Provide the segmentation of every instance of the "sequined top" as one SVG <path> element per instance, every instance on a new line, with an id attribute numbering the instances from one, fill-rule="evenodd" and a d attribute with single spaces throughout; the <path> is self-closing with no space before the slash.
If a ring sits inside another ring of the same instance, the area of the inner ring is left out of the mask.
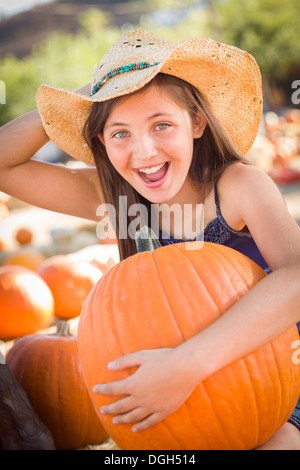
<path id="1" fill-rule="evenodd" d="M 262 256 L 252 236 L 247 227 L 244 227 L 241 231 L 237 231 L 230 227 L 222 215 L 220 208 L 217 185 L 215 184 L 214 189 L 214 193 L 217 217 L 208 223 L 203 232 L 198 235 L 195 239 L 185 240 L 173 238 L 171 235 L 166 237 L 166 233 L 159 231 L 159 237 L 157 237 L 153 231 L 147 227 L 143 227 L 136 235 L 137 252 L 151 251 L 161 246 L 188 241 L 193 241 L 197 240 L 219 244 L 230 247 L 238 251 L 247 256 L 259 265 L 267 274 L 271 274 L 271 270 Z"/>

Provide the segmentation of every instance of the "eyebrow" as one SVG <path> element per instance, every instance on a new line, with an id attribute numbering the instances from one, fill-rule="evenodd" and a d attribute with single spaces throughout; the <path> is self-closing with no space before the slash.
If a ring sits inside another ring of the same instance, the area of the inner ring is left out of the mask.
<path id="1" fill-rule="evenodd" d="M 159 112 L 147 117 L 147 120 L 151 120 L 156 118 L 159 117 L 164 116 L 168 116 L 166 117 L 172 116 L 172 113 L 160 112 Z M 124 127 L 128 126 L 128 123 L 117 122 L 113 122 L 106 127 L 108 129 L 114 127 Z"/>

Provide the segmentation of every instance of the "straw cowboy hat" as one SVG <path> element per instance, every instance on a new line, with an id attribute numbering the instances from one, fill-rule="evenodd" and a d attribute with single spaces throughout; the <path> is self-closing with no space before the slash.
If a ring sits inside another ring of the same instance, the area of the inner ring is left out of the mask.
<path id="1" fill-rule="evenodd" d="M 238 149 L 245 154 L 253 144 L 258 131 L 262 115 L 262 91 L 260 70 L 254 58 L 248 53 L 240 49 L 205 38 L 192 39 L 177 44 L 151 33 L 142 31 L 134 31 L 123 34 L 97 65 L 92 78 L 92 88 L 90 97 L 79 93 L 42 84 L 37 93 L 36 102 L 42 121 L 49 138 L 70 155 L 89 164 L 94 165 L 93 156 L 82 134 L 82 129 L 94 102 L 99 102 L 130 93 L 141 88 L 159 73 L 174 75 L 192 84 L 201 92 Z"/>

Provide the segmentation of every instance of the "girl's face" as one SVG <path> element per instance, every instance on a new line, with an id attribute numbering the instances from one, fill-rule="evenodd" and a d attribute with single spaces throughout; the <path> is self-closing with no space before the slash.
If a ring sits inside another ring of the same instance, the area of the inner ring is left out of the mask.
<path id="1" fill-rule="evenodd" d="M 124 97 L 113 109 L 106 123 L 103 133 L 99 138 L 105 146 L 109 159 L 117 171 L 144 197 L 152 203 L 182 203 L 195 202 L 196 194 L 189 181 L 188 172 L 191 164 L 193 152 L 193 140 L 202 136 L 206 124 L 204 119 L 200 117 L 192 119 L 188 111 L 182 108 L 162 89 L 156 86 L 151 86 L 145 90 L 132 96 Z"/>

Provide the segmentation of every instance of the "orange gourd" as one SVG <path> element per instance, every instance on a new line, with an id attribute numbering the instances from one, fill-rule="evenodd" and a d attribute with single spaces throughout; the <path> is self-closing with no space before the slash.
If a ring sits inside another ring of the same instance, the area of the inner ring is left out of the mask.
<path id="1" fill-rule="evenodd" d="M 68 322 L 59 322 L 56 335 L 44 334 L 29 335 L 17 340 L 6 356 L 6 360 L 21 385 L 26 392 L 33 407 L 52 433 L 56 449 L 61 450 L 75 449 L 89 445 L 100 443 L 108 437 L 97 416 L 85 385 L 78 354 L 76 337 L 70 335 Z"/>
<path id="2" fill-rule="evenodd" d="M 4 266 L 0 268 L 0 339 L 3 340 L 14 338 L 35 332 L 50 325 L 54 316 L 54 302 L 52 294 L 45 282 L 34 272 L 26 268 L 19 266 Z"/>
<path id="3" fill-rule="evenodd" d="M 32 242 L 33 238 L 33 234 L 31 230 L 24 227 L 25 228 L 19 228 L 16 233 L 15 236 L 16 241 L 21 245 L 24 245 L 29 244 Z"/>
<path id="4" fill-rule="evenodd" d="M 78 337 L 79 353 L 87 386 L 97 411 L 104 404 L 115 401 L 116 397 L 103 396 L 93 393 L 92 389 L 95 384 L 119 380 L 131 374 L 135 370 L 111 371 L 106 367 L 109 362 L 123 355 L 146 349 L 175 347 L 204 329 L 214 322 L 266 275 L 263 270 L 247 257 L 230 248 L 205 242 L 202 249 L 196 249 L 195 241 L 160 248 L 152 252 L 139 253 L 124 260 L 105 274 L 92 290 L 85 303 L 79 320 Z M 280 337 L 249 355 L 227 366 L 199 384 L 183 406 L 162 422 L 142 432 L 132 434 L 130 425 L 113 425 L 111 416 L 98 415 L 111 437 L 122 450 L 149 449 L 166 450 L 189 449 L 253 449 L 265 442 L 288 420 L 297 402 L 300 390 L 300 366 L 292 363 L 292 343 L 299 338 L 296 326 Z"/>
<path id="5" fill-rule="evenodd" d="M 90 263 L 82 260 L 75 261 L 63 255 L 59 255 L 48 259 L 40 267 L 37 272 L 45 281 L 51 290 L 54 297 L 55 305 L 55 313 L 57 317 L 64 319 L 74 318 L 80 315 L 83 304 L 87 296 L 94 285 L 98 281 L 102 275 L 101 271 Z"/>
<path id="6" fill-rule="evenodd" d="M 5 257 L 3 263 L 4 266 L 13 265 L 21 266 L 35 271 L 45 262 L 45 258 L 44 254 L 34 247 L 25 246 L 20 247 L 16 252 L 8 253 Z"/>

